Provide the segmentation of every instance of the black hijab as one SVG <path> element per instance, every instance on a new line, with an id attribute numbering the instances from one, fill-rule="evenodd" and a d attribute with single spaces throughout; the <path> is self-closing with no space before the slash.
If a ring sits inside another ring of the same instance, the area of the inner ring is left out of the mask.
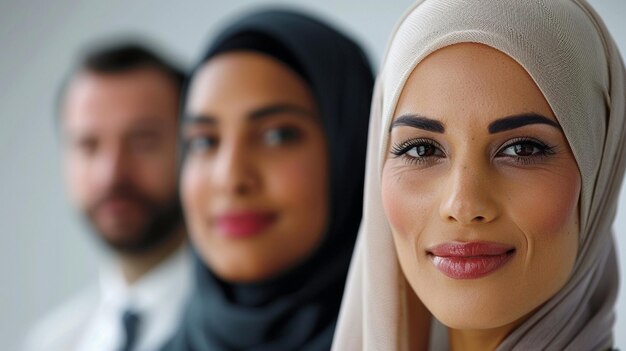
<path id="1" fill-rule="evenodd" d="M 213 274 L 196 254 L 196 286 L 183 317 L 180 330 L 171 342 L 166 346 L 165 350 L 225 350 L 288 351 L 293 350 L 314 351 L 330 349 L 351 256 L 362 213 L 362 195 L 369 110 L 373 84 L 373 75 L 366 56 L 355 42 L 324 23 L 299 13 L 282 10 L 267 10 L 247 15 L 225 29 L 203 56 L 194 72 L 214 56 L 225 51 L 244 50 L 261 52 L 287 64 L 307 82 L 317 103 L 328 144 L 330 167 L 330 212 L 327 230 L 321 244 L 312 255 L 299 265 L 269 280 L 246 284 L 236 284 L 223 281 Z"/>

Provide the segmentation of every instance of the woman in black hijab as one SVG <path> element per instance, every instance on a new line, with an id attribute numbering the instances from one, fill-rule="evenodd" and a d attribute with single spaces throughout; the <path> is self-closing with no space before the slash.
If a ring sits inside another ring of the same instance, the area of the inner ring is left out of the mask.
<path id="1" fill-rule="evenodd" d="M 330 348 L 349 264 L 361 217 L 363 180 L 368 120 L 373 78 L 366 56 L 355 42 L 324 23 L 296 12 L 268 10 L 254 13 L 240 19 L 222 32 L 194 69 L 185 99 L 185 115 L 182 128 L 184 146 L 181 179 L 181 192 L 186 217 L 197 258 L 196 286 L 178 333 L 165 349 L 174 350 L 326 350 Z"/>

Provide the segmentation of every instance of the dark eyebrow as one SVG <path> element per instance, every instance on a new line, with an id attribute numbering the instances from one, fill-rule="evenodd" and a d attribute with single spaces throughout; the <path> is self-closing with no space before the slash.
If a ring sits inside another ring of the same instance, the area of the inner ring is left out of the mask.
<path id="1" fill-rule="evenodd" d="M 200 115 L 184 115 L 183 121 L 183 125 L 213 125 L 217 124 L 217 122 L 216 118 L 212 117 L 212 116 Z"/>
<path id="2" fill-rule="evenodd" d="M 248 119 L 253 120 L 261 119 L 267 117 L 278 114 L 287 113 L 303 115 L 313 117 L 313 113 L 302 107 L 296 105 L 279 103 L 281 104 L 276 104 L 265 106 L 249 112 Z M 217 118 L 209 115 L 185 115 L 183 122 L 184 125 L 194 124 L 197 125 L 216 125 L 218 122 Z"/>
<path id="3" fill-rule="evenodd" d="M 273 115 L 286 113 L 293 114 L 297 114 L 312 117 L 313 113 L 302 107 L 295 105 L 283 103 L 276 104 L 265 106 L 250 112 L 248 118 L 252 120 L 260 119 L 266 117 Z"/>
<path id="4" fill-rule="evenodd" d="M 499 119 L 489 124 L 488 129 L 489 133 L 493 134 L 496 133 L 510 130 L 532 124 L 546 124 L 554 127 L 560 130 L 561 129 L 560 125 L 556 122 L 544 116 L 534 113 L 529 113 L 527 114 L 523 114 L 510 116 Z"/>
<path id="5" fill-rule="evenodd" d="M 394 128 L 400 126 L 406 126 L 421 129 L 428 131 L 439 133 L 444 133 L 445 129 L 442 123 L 433 119 L 428 118 L 417 114 L 405 114 L 395 119 L 389 129 L 389 133 Z"/>

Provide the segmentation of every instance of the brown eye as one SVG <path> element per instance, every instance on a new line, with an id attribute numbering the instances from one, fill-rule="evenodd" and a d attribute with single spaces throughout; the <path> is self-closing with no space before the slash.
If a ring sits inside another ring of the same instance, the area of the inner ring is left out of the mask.
<path id="1" fill-rule="evenodd" d="M 301 138 L 301 132 L 297 129 L 293 127 L 281 127 L 271 129 L 264 133 L 263 137 L 265 144 L 272 146 L 276 146 L 297 141 Z"/>
<path id="2" fill-rule="evenodd" d="M 424 157 L 433 156 L 437 154 L 437 149 L 434 145 L 426 144 L 422 144 L 414 146 L 407 151 L 406 154 L 412 157 Z"/>
<path id="3" fill-rule="evenodd" d="M 419 138 L 421 139 L 412 139 L 393 146 L 391 153 L 397 156 L 405 156 L 411 158 L 445 157 L 445 154 L 439 144 L 432 140 Z"/>
<path id="4" fill-rule="evenodd" d="M 217 147 L 218 143 L 217 138 L 209 136 L 197 136 L 188 138 L 185 142 L 185 148 L 188 153 L 200 153 L 209 151 Z"/>
<path id="5" fill-rule="evenodd" d="M 536 155 L 543 154 L 546 149 L 546 146 L 532 141 L 522 141 L 508 146 L 501 151 L 501 154 L 507 156 L 527 157 Z"/>
<path id="6" fill-rule="evenodd" d="M 539 152 L 539 149 L 533 145 L 527 144 L 519 144 L 512 147 L 514 148 L 514 152 L 519 156 L 529 156 Z"/>

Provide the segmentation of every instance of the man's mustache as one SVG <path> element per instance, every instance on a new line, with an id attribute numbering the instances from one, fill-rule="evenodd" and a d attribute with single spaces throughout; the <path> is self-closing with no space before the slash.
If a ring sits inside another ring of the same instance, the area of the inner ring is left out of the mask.
<path id="1" fill-rule="evenodd" d="M 88 212 L 92 213 L 96 211 L 108 202 L 114 200 L 118 200 L 122 199 L 131 202 L 135 203 L 145 208 L 148 207 L 152 207 L 152 201 L 144 194 L 135 187 L 131 185 L 127 184 L 123 184 L 115 187 L 103 195 L 94 202 L 90 207 Z"/>

